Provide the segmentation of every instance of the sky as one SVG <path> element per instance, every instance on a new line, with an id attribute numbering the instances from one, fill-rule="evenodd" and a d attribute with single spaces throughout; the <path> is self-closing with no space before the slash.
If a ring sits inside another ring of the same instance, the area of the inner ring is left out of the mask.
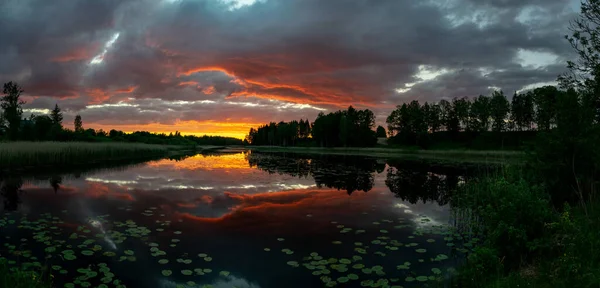
<path id="1" fill-rule="evenodd" d="M 353 107 L 373 110 L 380 125 L 396 105 L 414 100 L 434 102 L 455 97 L 474 97 L 500 88 L 507 94 L 553 83 L 574 54 L 564 37 L 568 32 L 568 25 L 579 13 L 579 1 L 565 0 L 174 0 L 2 0 L 0 4 L 0 83 L 15 81 L 24 88 L 25 114 L 44 114 L 57 103 L 64 111 L 64 126 L 72 129 L 74 116 L 81 114 L 85 128 L 126 131 L 179 132 L 185 135 L 221 135 L 243 138 L 250 128 L 263 123 L 315 118 L 320 113 Z"/>

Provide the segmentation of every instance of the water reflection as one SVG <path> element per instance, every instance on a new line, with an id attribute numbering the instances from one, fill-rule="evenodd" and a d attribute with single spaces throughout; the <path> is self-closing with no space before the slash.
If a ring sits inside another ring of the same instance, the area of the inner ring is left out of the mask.
<path id="1" fill-rule="evenodd" d="M 397 163 L 362 157 L 289 155 L 257 153 L 237 153 L 221 155 L 199 155 L 158 160 L 114 170 L 108 169 L 60 174 L 51 172 L 30 177 L 5 177 L 0 185 L 5 210 L 27 212 L 28 218 L 46 213 L 66 221 L 59 229 L 68 238 L 79 227 L 85 226 L 102 237 L 98 240 L 103 250 L 119 253 L 127 249 L 135 252 L 138 262 L 133 263 L 104 260 L 114 266 L 114 273 L 130 287 L 154 287 L 159 282 L 165 287 L 175 287 L 190 280 L 216 287 L 283 287 L 298 288 L 323 286 L 321 280 L 302 267 L 293 269 L 284 264 L 289 261 L 300 261 L 313 252 L 319 252 L 326 259 L 351 258 L 357 254 L 355 243 L 365 243 L 372 250 L 362 256 L 361 264 L 371 267 L 377 265 L 384 267 L 389 276 L 403 279 L 407 276 L 430 275 L 432 267 L 442 268 L 452 266 L 451 262 L 433 263 L 418 260 L 434 258 L 440 254 L 450 254 L 442 236 L 417 234 L 419 228 L 448 223 L 451 215 L 445 205 L 452 189 L 465 179 L 462 171 L 404 162 Z M 179 272 L 187 268 L 175 260 L 208 252 L 214 259 L 209 263 L 194 259 L 194 267 L 214 269 L 214 273 L 196 278 L 185 277 Z M 147 238 L 131 237 L 123 243 L 115 243 L 109 234 L 126 221 L 131 221 L 150 230 Z M 165 277 L 160 271 L 166 267 L 148 254 L 148 242 L 156 243 L 166 254 L 173 276 Z M 416 243 L 427 251 L 417 252 L 410 246 L 391 250 L 391 243 Z M 396 270 L 398 260 L 414 262 L 411 272 Z M 296 252 L 291 256 L 280 251 L 286 247 Z M 351 233 L 341 232 L 338 225 L 353 229 Z M 341 287 L 360 287 L 359 280 Z M 60 283 L 71 278 L 58 275 L 56 281 Z M 9 239 L 26 239 L 31 235 L 19 235 Z M 222 269 L 232 273 L 226 276 L 218 274 Z M 84 258 L 80 264 L 87 267 L 89 259 Z M 376 276 L 361 274 L 361 278 L 370 279 Z M 384 242 L 388 245 L 368 244 L 375 241 Z M 149 275 L 140 279 L 134 275 Z M 410 287 L 411 283 L 403 283 L 403 287 Z M 420 221 L 427 216 L 428 222 Z M 77 242 L 72 247 L 84 244 Z M 265 248 L 273 249 L 269 254 Z"/>
<path id="2" fill-rule="evenodd" d="M 456 188 L 460 181 L 465 181 L 467 176 L 483 167 L 470 167 L 446 165 L 442 166 L 415 160 L 407 161 L 392 160 L 387 162 L 380 159 L 361 157 L 325 155 L 310 156 L 293 154 L 276 154 L 252 153 L 246 156 L 251 167 L 256 167 L 271 174 L 289 175 L 300 178 L 312 177 L 318 187 L 325 187 L 346 190 L 349 196 L 355 191 L 369 192 L 374 186 L 374 175 L 387 171 L 385 184 L 396 197 L 413 204 L 419 201 L 426 202 L 435 202 L 441 205 L 445 205 L 449 202 L 450 192 Z"/>
<path id="3" fill-rule="evenodd" d="M 246 156 L 250 167 L 256 167 L 271 174 L 277 173 L 281 175 L 290 175 L 295 177 L 304 178 L 312 177 L 319 188 L 323 187 L 334 188 L 340 190 L 346 190 L 349 196 L 355 191 L 359 191 L 368 192 L 374 187 L 374 177 L 373 172 L 377 171 L 379 173 L 385 169 L 385 163 L 372 158 L 362 157 L 349 157 L 329 155 L 317 155 L 310 158 L 303 158 L 302 156 L 290 154 L 283 155 L 273 154 L 250 153 Z"/>

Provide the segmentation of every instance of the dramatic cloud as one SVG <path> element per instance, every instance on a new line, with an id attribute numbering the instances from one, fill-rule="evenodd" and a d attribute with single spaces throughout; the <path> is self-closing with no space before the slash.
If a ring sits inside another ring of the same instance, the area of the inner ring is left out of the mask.
<path id="1" fill-rule="evenodd" d="M 576 1 L 556 0 L 457 0 L 435 1 L 383 0 L 243 0 L 57 0 L 50 3 L 44 0 L 8 0 L 0 3 L 0 81 L 17 81 L 26 89 L 29 111 L 41 112 L 57 103 L 67 110 L 66 121 L 80 113 L 87 127 L 108 129 L 166 131 L 202 134 L 225 134 L 241 137 L 249 127 L 263 122 L 315 117 L 321 111 L 330 111 L 351 106 L 373 109 L 381 122 L 393 106 L 415 99 L 428 101 L 489 93 L 491 89 L 504 89 L 508 94 L 552 82 L 564 71 L 564 61 L 573 55 L 562 35 L 567 33 L 568 21 L 576 16 L 579 6 Z"/>

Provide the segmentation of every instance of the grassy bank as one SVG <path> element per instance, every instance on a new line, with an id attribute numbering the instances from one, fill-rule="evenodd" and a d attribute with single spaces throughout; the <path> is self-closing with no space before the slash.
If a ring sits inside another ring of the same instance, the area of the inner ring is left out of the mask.
<path id="1" fill-rule="evenodd" d="M 61 167 L 75 165 L 91 165 L 131 159 L 147 158 L 154 156 L 167 155 L 171 152 L 183 149 L 181 146 L 157 145 L 133 143 L 93 143 L 71 142 L 8 142 L 4 143 L 0 143 L 0 170 L 27 170 L 32 168 L 47 167 Z"/>
<path id="2" fill-rule="evenodd" d="M 5 259 L 0 259 L 0 287 L 23 288 L 48 288 L 52 287 L 51 283 L 40 277 L 40 275 L 34 272 L 29 271 L 25 271 L 17 269 L 13 269 L 9 268 L 7 264 Z"/>
<path id="3" fill-rule="evenodd" d="M 552 207 L 549 197 L 543 186 L 528 182 L 522 177 L 523 171 L 513 169 L 468 183 L 457 192 L 452 201 L 452 206 L 469 229 L 478 232 L 476 237 L 484 239 L 483 244 L 478 247 L 468 256 L 466 265 L 460 268 L 458 276 L 454 280 L 455 287 L 592 287 L 600 287 L 600 204 L 597 200 L 588 202 L 584 205 L 571 208 L 567 204 L 560 212 Z"/>
<path id="4" fill-rule="evenodd" d="M 495 150 L 428 150 L 410 149 L 388 148 L 359 148 L 355 147 L 347 148 L 337 147 L 333 148 L 311 147 L 292 147 L 270 146 L 247 146 L 247 148 L 255 151 L 274 152 L 286 152 L 297 153 L 318 154 L 351 155 L 392 158 L 418 158 L 444 160 L 456 162 L 497 162 L 518 161 L 524 158 L 525 153 L 521 151 Z"/>

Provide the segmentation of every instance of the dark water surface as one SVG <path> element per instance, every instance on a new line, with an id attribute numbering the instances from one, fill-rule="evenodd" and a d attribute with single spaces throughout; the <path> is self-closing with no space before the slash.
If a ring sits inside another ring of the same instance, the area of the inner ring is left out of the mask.
<path id="1" fill-rule="evenodd" d="M 29 269 L 46 269 L 54 276 L 55 287 L 254 287 L 258 288 L 357 287 L 440 287 L 438 281 L 446 277 L 472 244 L 453 231 L 451 212 L 447 204 L 452 189 L 464 182 L 466 170 L 430 166 L 412 162 L 390 162 L 362 157 L 277 155 L 245 152 L 213 155 L 200 155 L 178 160 L 158 160 L 124 168 L 77 174 L 55 175 L 51 172 L 33 177 L 3 177 L 1 189 L 3 203 L 0 221 L 0 256 L 9 259 L 11 264 Z"/>

